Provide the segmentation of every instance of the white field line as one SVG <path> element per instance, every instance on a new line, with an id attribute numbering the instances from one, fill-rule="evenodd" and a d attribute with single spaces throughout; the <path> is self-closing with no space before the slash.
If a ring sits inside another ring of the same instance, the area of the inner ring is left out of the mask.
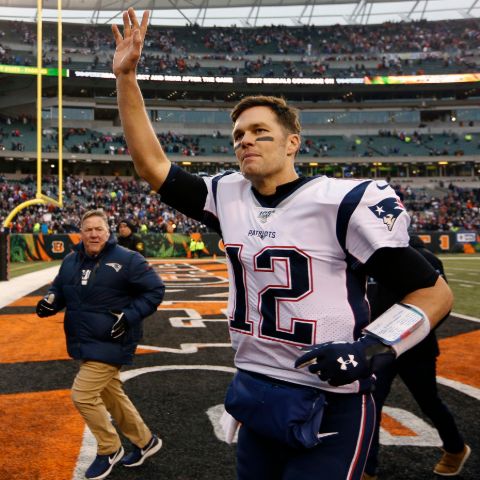
<path id="1" fill-rule="evenodd" d="M 33 291 L 53 281 L 60 267 L 59 265 L 33 272 L 16 277 L 7 281 L 0 282 L 0 308 L 1 308 L 27 295 Z"/>

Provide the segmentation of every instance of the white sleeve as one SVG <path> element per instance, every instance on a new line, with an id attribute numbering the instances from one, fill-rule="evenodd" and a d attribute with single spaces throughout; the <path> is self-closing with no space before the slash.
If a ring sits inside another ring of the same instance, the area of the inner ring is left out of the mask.
<path id="1" fill-rule="evenodd" d="M 408 228 L 410 223 L 410 218 L 399 198 L 391 187 L 385 182 L 372 181 L 366 189 L 365 192 L 350 219 L 347 231 L 346 243 L 347 251 L 364 264 L 376 250 L 383 247 L 389 247 L 396 248 L 409 246 Z"/>
<path id="2" fill-rule="evenodd" d="M 217 210 L 215 189 L 216 189 L 218 185 L 217 180 L 218 182 L 218 176 L 214 177 L 203 177 L 203 181 L 204 180 L 207 187 L 208 192 L 207 197 L 205 203 L 204 210 L 210 212 L 216 217 L 218 217 Z"/>

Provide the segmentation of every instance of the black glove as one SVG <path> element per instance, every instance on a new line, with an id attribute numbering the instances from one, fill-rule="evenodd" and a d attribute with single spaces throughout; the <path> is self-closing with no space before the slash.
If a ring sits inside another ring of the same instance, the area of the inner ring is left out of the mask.
<path id="1" fill-rule="evenodd" d="M 51 316 L 57 313 L 57 311 L 53 305 L 55 299 L 55 295 L 53 293 L 49 293 L 42 299 L 37 303 L 36 310 L 37 315 L 42 318 Z"/>
<path id="2" fill-rule="evenodd" d="M 118 339 L 122 337 L 125 333 L 127 329 L 128 325 L 124 312 L 118 311 L 109 311 L 116 319 L 116 320 L 112 327 L 110 335 L 111 335 L 112 339 Z"/>
<path id="3" fill-rule="evenodd" d="M 395 354 L 393 349 L 371 336 L 367 335 L 354 342 L 329 342 L 313 345 L 309 351 L 297 359 L 295 363 L 295 369 L 307 366 L 310 372 L 318 375 L 322 381 L 326 381 L 333 386 L 339 386 L 349 384 L 357 380 L 368 379 L 374 371 L 395 359 Z"/>

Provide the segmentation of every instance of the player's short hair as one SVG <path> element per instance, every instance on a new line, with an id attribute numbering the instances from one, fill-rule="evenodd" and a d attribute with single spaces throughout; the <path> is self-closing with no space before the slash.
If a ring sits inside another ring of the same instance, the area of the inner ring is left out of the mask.
<path id="1" fill-rule="evenodd" d="M 260 95 L 258 96 L 248 96 L 242 99 L 232 110 L 230 116 L 234 124 L 240 115 L 246 110 L 258 106 L 264 106 L 270 108 L 275 114 L 279 122 L 288 133 L 300 134 L 301 130 L 301 125 L 299 119 L 299 113 L 297 109 L 288 105 L 286 101 L 281 97 L 267 96 Z"/>
<path id="2" fill-rule="evenodd" d="M 94 209 L 88 211 L 84 213 L 81 219 L 80 228 L 83 228 L 83 225 L 85 221 L 89 218 L 94 217 L 94 216 L 102 218 L 107 228 L 108 231 L 109 229 L 109 225 L 107 216 L 104 211 L 103 209 Z"/>

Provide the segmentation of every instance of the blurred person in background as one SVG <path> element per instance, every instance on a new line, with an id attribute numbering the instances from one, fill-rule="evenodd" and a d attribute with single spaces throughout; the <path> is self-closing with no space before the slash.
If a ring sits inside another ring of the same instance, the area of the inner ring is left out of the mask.
<path id="1" fill-rule="evenodd" d="M 382 408 L 389 393 L 394 378 L 398 374 L 409 390 L 424 414 L 430 419 L 436 429 L 443 443 L 443 455 L 433 469 L 435 474 L 443 476 L 454 476 L 459 474 L 472 449 L 465 443 L 452 414 L 448 408 L 439 397 L 436 378 L 436 360 L 440 353 L 435 331 L 433 330 L 422 341 L 406 352 L 395 361 L 376 372 L 377 379 L 373 393 L 377 415 L 374 434 L 365 469 L 363 480 L 377 480 L 377 475 L 379 447 L 379 434 Z M 367 296 L 370 303 L 372 320 L 377 318 L 397 302 L 401 300 L 395 292 L 377 282 L 373 278 L 369 278 L 367 289 Z M 443 265 L 440 259 L 429 250 L 419 236 L 411 235 L 409 243 L 414 248 L 429 262 L 439 275 L 446 279 Z M 447 318 L 448 314 L 438 323 L 436 328 Z"/>
<path id="2" fill-rule="evenodd" d="M 128 218 L 125 218 L 120 221 L 118 225 L 118 235 L 117 240 L 119 245 L 124 247 L 130 250 L 135 251 L 146 257 L 145 249 L 145 245 L 143 241 L 140 236 L 136 235 L 137 227 L 134 221 Z"/>

